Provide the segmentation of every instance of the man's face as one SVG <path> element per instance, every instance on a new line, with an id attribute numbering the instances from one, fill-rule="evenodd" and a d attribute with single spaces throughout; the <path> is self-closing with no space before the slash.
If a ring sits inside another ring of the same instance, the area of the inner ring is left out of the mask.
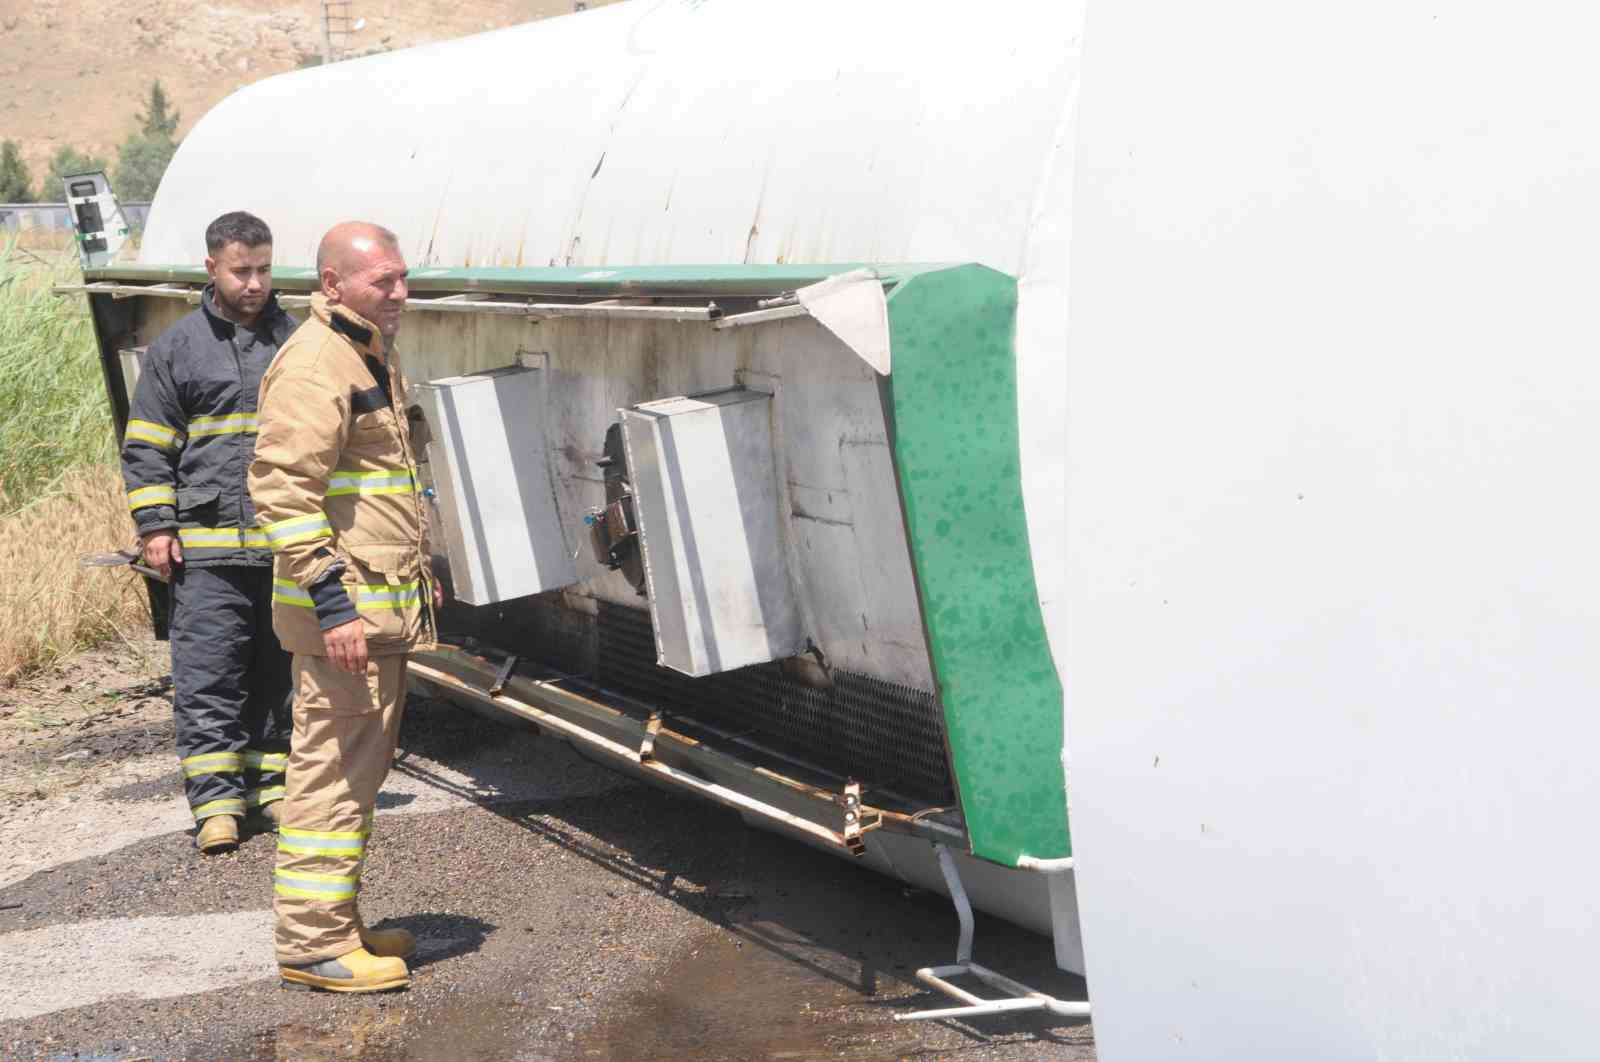
<path id="1" fill-rule="evenodd" d="M 399 248 L 385 241 L 359 238 L 353 243 L 345 274 L 341 275 L 331 268 L 323 273 L 323 285 L 331 300 L 343 305 L 377 326 L 386 342 L 396 336 L 407 295 L 407 267 Z"/>
<path id="2" fill-rule="evenodd" d="M 272 248 L 271 243 L 250 247 L 236 241 L 225 244 L 215 257 L 206 257 L 205 263 L 208 274 L 215 287 L 215 297 L 225 315 L 240 323 L 251 324 L 264 307 L 272 289 L 271 270 Z"/>

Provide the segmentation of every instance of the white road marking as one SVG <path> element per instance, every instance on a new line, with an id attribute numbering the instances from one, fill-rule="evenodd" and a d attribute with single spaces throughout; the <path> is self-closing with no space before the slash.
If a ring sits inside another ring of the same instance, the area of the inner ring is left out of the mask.
<path id="1" fill-rule="evenodd" d="M 272 915 L 267 910 L 187 916 L 158 916 L 76 922 L 0 935 L 0 952 L 6 956 L 0 967 L 0 1021 L 25 1018 L 120 997 L 156 999 L 204 992 L 276 975 L 271 943 Z"/>
<path id="2" fill-rule="evenodd" d="M 95 786 L 83 786 L 38 804 L 24 805 L 0 823 L 0 888 L 13 884 L 43 869 L 112 852 L 151 837 L 192 830 L 193 822 L 175 776 L 171 797 L 142 801 L 104 800 L 104 792 L 135 782 L 175 774 L 172 758 L 162 754 L 124 763 L 118 774 Z M 448 765 L 420 756 L 403 754 L 390 773 L 378 802 L 378 815 L 435 813 L 474 805 L 597 796 L 629 783 L 621 776 L 581 759 L 566 744 L 518 733 L 505 741 L 486 744 L 461 763 Z"/>

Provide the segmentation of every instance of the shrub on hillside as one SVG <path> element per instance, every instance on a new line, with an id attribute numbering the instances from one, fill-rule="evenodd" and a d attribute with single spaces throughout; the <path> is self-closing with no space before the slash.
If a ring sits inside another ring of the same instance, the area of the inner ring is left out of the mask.
<path id="1" fill-rule="evenodd" d="M 6 140 L 0 143 L 0 202 L 26 203 L 34 201 L 31 176 L 16 141 Z"/>

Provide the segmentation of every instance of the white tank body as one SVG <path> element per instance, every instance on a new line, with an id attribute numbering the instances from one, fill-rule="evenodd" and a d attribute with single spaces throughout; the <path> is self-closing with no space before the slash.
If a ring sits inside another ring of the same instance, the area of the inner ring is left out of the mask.
<path id="1" fill-rule="evenodd" d="M 1020 277 L 1017 343 L 1023 484 L 1040 602 L 1058 666 L 1064 642 L 1063 505 L 1067 238 L 1081 2 L 1048 5 L 1011 0 L 965 9 L 920 3 L 638 1 L 464 39 L 270 78 L 235 93 L 202 119 L 184 142 L 160 186 L 141 249 L 143 264 L 192 264 L 204 257 L 203 227 L 220 212 L 247 208 L 273 227 L 279 265 L 309 265 L 319 236 L 335 221 L 361 216 L 394 228 L 413 267 L 976 261 Z"/>

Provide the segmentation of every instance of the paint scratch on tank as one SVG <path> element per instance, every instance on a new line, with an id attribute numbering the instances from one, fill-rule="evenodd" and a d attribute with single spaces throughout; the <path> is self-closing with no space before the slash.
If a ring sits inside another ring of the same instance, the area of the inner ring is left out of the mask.
<path id="1" fill-rule="evenodd" d="M 771 170 L 771 162 L 770 157 L 763 172 L 762 181 L 755 208 L 753 219 L 747 235 L 747 241 L 742 264 L 751 264 L 757 239 L 759 235 L 761 218 L 765 195 Z"/>

